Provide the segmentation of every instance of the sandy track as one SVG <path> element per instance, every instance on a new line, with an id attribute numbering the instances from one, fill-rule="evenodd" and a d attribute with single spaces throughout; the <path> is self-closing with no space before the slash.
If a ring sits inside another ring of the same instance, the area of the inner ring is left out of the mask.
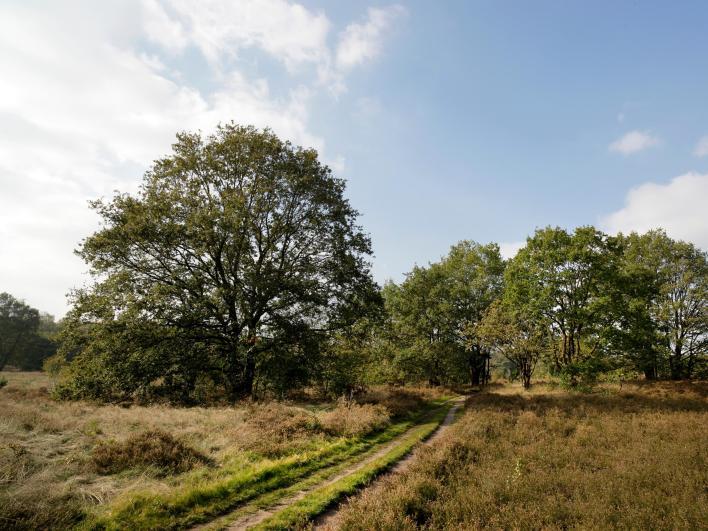
<path id="1" fill-rule="evenodd" d="M 348 501 L 344 500 L 315 519 L 313 523 L 313 529 L 327 531 L 335 530 L 338 526 L 338 518 L 340 511 Z M 421 444 L 426 445 L 431 444 L 440 437 L 447 427 L 454 422 L 457 411 L 464 405 L 465 397 L 455 399 L 454 404 L 448 412 L 444 420 L 433 434 L 425 441 Z M 408 454 L 391 467 L 388 472 L 380 477 L 374 482 L 366 488 L 371 487 L 376 481 L 380 481 L 383 476 L 401 473 L 407 469 L 410 464 L 417 457 L 417 451 L 413 451 Z"/>
<path id="2" fill-rule="evenodd" d="M 247 529 L 257 525 L 300 500 L 304 498 L 311 492 L 317 489 L 328 486 L 356 472 L 370 463 L 383 456 L 400 443 L 401 439 L 407 435 L 414 427 L 383 446 L 378 450 L 364 459 L 343 470 L 334 476 L 318 484 L 303 490 L 281 501 L 275 505 L 237 519 L 229 524 L 226 529 L 235 531 Z M 453 422 L 456 412 L 464 402 L 464 398 L 457 398 L 445 418 L 435 432 L 424 444 L 428 444 L 440 435 L 441 431 L 447 426 Z M 334 520 L 338 511 L 338 505 L 320 516 L 315 523 L 316 527 L 327 528 L 329 522 Z M 401 472 L 414 457 L 414 452 L 411 452 L 394 465 L 389 473 Z"/>

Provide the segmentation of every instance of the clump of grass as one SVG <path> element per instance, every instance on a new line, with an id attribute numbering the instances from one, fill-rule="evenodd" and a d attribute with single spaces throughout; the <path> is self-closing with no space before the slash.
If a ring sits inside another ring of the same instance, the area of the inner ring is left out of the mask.
<path id="1" fill-rule="evenodd" d="M 385 406 L 378 404 L 357 404 L 344 401 L 340 401 L 333 410 L 323 412 L 318 415 L 319 422 L 323 430 L 330 435 L 361 436 L 387 427 L 390 423 L 390 414 Z"/>
<path id="2" fill-rule="evenodd" d="M 441 395 L 432 390 L 408 390 L 400 388 L 388 387 L 390 388 L 378 388 L 370 391 L 359 401 L 364 404 L 377 404 L 385 407 L 391 416 L 395 418 L 403 416 L 411 412 L 421 409 L 428 399 L 441 397 Z"/>
<path id="3" fill-rule="evenodd" d="M 291 454 L 300 450 L 309 445 L 313 437 L 321 433 L 321 428 L 318 418 L 312 413 L 304 409 L 276 402 L 254 403 L 248 406 L 244 416 L 244 422 L 240 435 L 242 448 L 253 451 L 266 457 L 273 458 Z"/>
<path id="4" fill-rule="evenodd" d="M 1 376 L 0 377 L 0 389 L 1 389 L 6 386 L 8 382 L 7 379 Z"/>
<path id="5" fill-rule="evenodd" d="M 11 491 L 5 490 L 0 490 L 0 504 L 1 510 L 0 529 L 25 530 L 48 529 L 68 529 L 74 527 L 84 516 L 82 508 L 82 501 L 78 495 L 65 486 L 58 488 L 50 483 L 34 477 L 34 480 L 26 483 Z"/>
<path id="6" fill-rule="evenodd" d="M 91 463 L 97 472 L 103 474 L 117 473 L 131 468 L 142 467 L 154 467 L 163 474 L 170 473 L 181 473 L 191 469 L 198 464 L 205 464 L 209 462 L 206 456 L 176 439 L 168 433 L 161 430 L 148 430 L 130 436 L 127 440 L 120 442 L 111 441 L 99 443 L 93 450 L 91 457 Z"/>

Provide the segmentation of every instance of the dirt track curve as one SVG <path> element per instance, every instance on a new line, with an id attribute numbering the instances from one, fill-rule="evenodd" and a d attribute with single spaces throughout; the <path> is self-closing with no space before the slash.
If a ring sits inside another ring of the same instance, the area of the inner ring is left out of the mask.
<path id="1" fill-rule="evenodd" d="M 313 529 L 317 530 L 328 531 L 333 530 L 337 528 L 337 519 L 341 509 L 348 501 L 345 499 L 315 519 Z M 456 413 L 464 405 L 465 397 L 458 397 L 454 402 L 443 421 L 434 433 L 425 441 L 421 444 L 426 445 L 431 444 L 440 437 L 447 427 L 454 422 Z M 416 457 L 417 451 L 412 451 L 400 460 L 374 482 L 380 481 L 382 477 L 392 474 L 396 474 L 404 472 Z M 357 469 L 358 465 L 351 471 L 343 475 L 347 475 Z M 371 487 L 373 484 L 366 488 Z"/>
<path id="2" fill-rule="evenodd" d="M 249 529 L 259 524 L 295 503 L 304 498 L 314 490 L 328 486 L 356 472 L 370 463 L 383 456 L 400 443 L 401 439 L 411 430 L 409 430 L 383 446 L 375 452 L 364 459 L 351 465 L 334 476 L 324 481 L 286 498 L 274 505 L 244 516 L 229 523 L 225 528 L 232 531 Z M 429 444 L 437 438 L 445 428 L 453 422 L 457 411 L 464 403 L 464 397 L 459 397 L 453 401 L 453 405 L 440 425 L 433 434 L 422 444 Z M 341 504 L 337 504 L 314 521 L 315 528 L 331 529 L 335 522 Z M 415 457 L 415 452 L 411 452 L 395 464 L 387 473 L 398 473 L 404 470 Z"/>

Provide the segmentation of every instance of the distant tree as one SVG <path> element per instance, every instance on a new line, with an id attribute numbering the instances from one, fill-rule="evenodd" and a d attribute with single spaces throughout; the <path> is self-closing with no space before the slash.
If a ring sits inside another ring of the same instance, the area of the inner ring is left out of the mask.
<path id="1" fill-rule="evenodd" d="M 530 388 L 532 376 L 539 360 L 550 349 L 549 330 L 545 323 L 532 320 L 498 299 L 487 309 L 482 320 L 475 324 L 473 333 L 479 342 L 491 351 L 499 354 L 513 364 L 521 379 L 524 389 Z"/>
<path id="2" fill-rule="evenodd" d="M 25 352 L 33 338 L 35 337 L 40 321 L 39 311 L 12 296 L 8 293 L 0 293 L 0 370 L 2 370 L 11 358 L 16 358 L 20 353 Z"/>
<path id="3" fill-rule="evenodd" d="M 190 396 L 198 375 L 205 374 L 224 387 L 231 399 L 255 394 L 255 383 L 269 377 L 286 381 L 293 373 L 316 366 L 309 358 L 318 354 L 313 346 L 335 331 L 351 325 L 379 295 L 369 271 L 370 240 L 356 223 L 357 213 L 344 197 L 345 184 L 320 163 L 315 151 L 293 147 L 270 132 L 231 124 L 220 126 L 214 135 L 204 138 L 197 134 L 179 133 L 172 155 L 157 161 L 147 173 L 137 197 L 121 193 L 108 202 L 96 201 L 91 204 L 103 220 L 103 228 L 85 240 L 78 251 L 96 277 L 96 284 L 73 295 L 74 307 L 65 322 L 65 352 L 78 352 L 65 389 L 68 395 L 103 394 L 109 389 L 123 395 L 159 388 L 172 396 Z"/>
<path id="4" fill-rule="evenodd" d="M 557 343 L 553 360 L 556 370 L 562 370 L 585 357 L 593 355 L 603 343 L 604 327 L 612 326 L 612 287 L 616 280 L 617 250 L 615 241 L 592 227 L 580 227 L 570 234 L 561 228 L 538 229 L 507 267 L 505 277 L 506 298 L 515 309 L 532 321 L 546 321 Z"/>
<path id="5" fill-rule="evenodd" d="M 400 286 L 391 286 L 384 290 L 387 307 L 391 313 L 392 324 L 397 331 L 403 351 L 401 361 L 411 367 L 415 367 L 419 375 L 425 375 L 432 384 L 442 381 L 466 381 L 476 385 L 483 383 L 486 378 L 489 354 L 485 347 L 470 334 L 473 329 L 470 325 L 480 321 L 485 310 L 501 293 L 504 266 L 497 244 L 481 245 L 474 242 L 462 241 L 452 247 L 448 255 L 440 261 L 425 268 L 415 267 Z"/>
<path id="6" fill-rule="evenodd" d="M 663 230 L 654 230 L 642 235 L 635 233 L 622 237 L 624 252 L 623 266 L 626 276 L 634 280 L 626 282 L 630 287 L 626 315 L 632 317 L 623 329 L 630 344 L 626 352 L 639 368 L 649 377 L 657 377 L 666 366 L 670 377 L 675 379 L 691 377 L 697 369 L 705 365 L 708 352 L 708 256 L 692 244 L 670 239 Z"/>
<path id="7" fill-rule="evenodd" d="M 18 350 L 15 355 L 11 358 L 10 363 L 24 371 L 36 371 L 42 369 L 44 361 L 56 353 L 58 346 L 58 336 L 60 328 L 60 324 L 56 322 L 53 316 L 47 313 L 40 313 L 37 331 L 28 338 L 23 348 Z"/>

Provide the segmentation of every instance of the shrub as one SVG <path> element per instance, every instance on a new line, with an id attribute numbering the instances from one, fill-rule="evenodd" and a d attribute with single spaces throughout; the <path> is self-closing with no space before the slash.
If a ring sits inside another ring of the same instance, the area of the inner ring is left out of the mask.
<path id="1" fill-rule="evenodd" d="M 37 479 L 16 489 L 0 491 L 0 529 L 24 530 L 49 529 L 72 529 L 84 518 L 80 497 L 65 487 L 60 488 Z"/>
<path id="2" fill-rule="evenodd" d="M 91 457 L 92 464 L 98 473 L 105 474 L 116 473 L 130 468 L 155 466 L 163 473 L 179 473 L 187 471 L 197 464 L 206 464 L 210 461 L 206 456 L 176 439 L 168 433 L 160 430 L 149 430 L 130 436 L 125 442 L 107 442 L 99 443 L 93 450 Z"/>
<path id="3" fill-rule="evenodd" d="M 388 389 L 381 389 L 372 391 L 366 394 L 361 401 L 363 404 L 378 404 L 384 406 L 392 417 L 396 418 L 422 408 L 426 401 L 421 394 L 402 389 L 390 388 Z"/>
<path id="4" fill-rule="evenodd" d="M 0 377 L 0 389 L 1 389 L 6 386 L 8 382 L 7 379 L 1 376 Z"/>
<path id="5" fill-rule="evenodd" d="M 364 435 L 383 428 L 387 426 L 390 422 L 390 415 L 386 407 L 379 404 L 362 404 L 348 403 L 343 400 L 339 400 L 336 408 L 330 411 L 324 412 L 319 415 L 319 420 L 323 430 L 327 433 L 333 435 L 356 436 Z"/>
<path id="6" fill-rule="evenodd" d="M 278 457 L 298 450 L 299 444 L 305 444 L 316 433 L 321 431 L 318 418 L 313 414 L 304 409 L 275 402 L 268 403 L 252 403 L 247 409 L 245 416 L 245 424 L 240 434 L 244 448 L 255 451 L 267 457 Z"/>

